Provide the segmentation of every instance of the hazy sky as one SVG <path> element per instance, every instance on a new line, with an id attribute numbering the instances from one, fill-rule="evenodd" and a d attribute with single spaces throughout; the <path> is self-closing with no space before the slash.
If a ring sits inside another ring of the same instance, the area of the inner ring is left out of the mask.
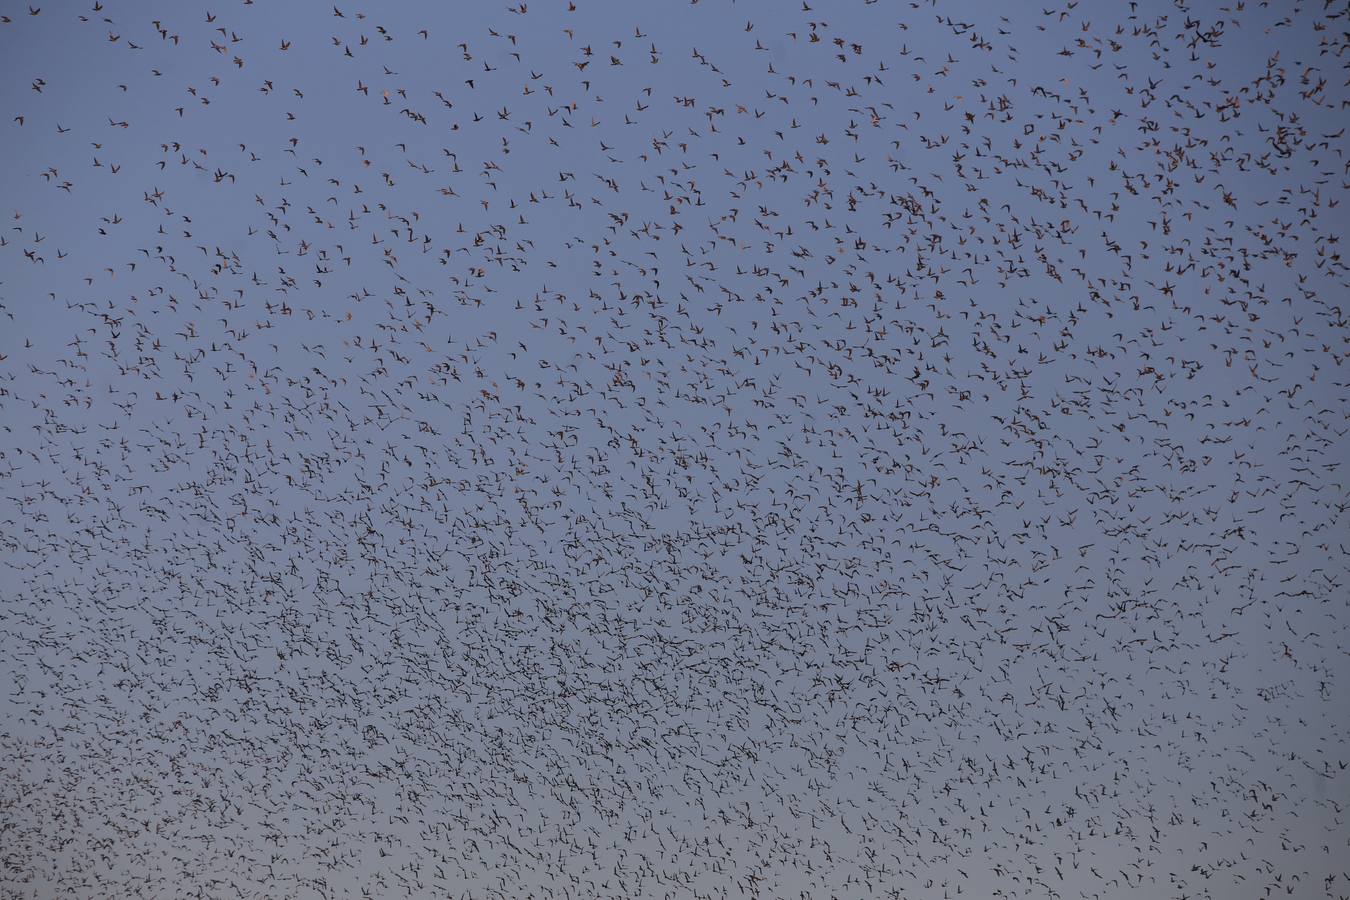
<path id="1" fill-rule="evenodd" d="M 1345 223 L 1346 13 L 1335 5 L 1123 3 L 995 8 L 981 3 L 533 2 L 526 4 L 104 3 L 6 6 L 1 23 L 0 450 L 0 846 L 5 897 L 147 897 L 1188 897 L 1347 896 L 1347 577 Z"/>

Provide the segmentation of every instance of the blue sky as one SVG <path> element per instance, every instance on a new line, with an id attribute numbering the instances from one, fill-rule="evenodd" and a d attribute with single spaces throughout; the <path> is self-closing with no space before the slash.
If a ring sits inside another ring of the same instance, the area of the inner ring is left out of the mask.
<path id="1" fill-rule="evenodd" d="M 1346 835 L 1345 272 L 1338 245 L 1344 195 L 1344 13 L 1309 5 L 1081 4 L 995 13 L 979 4 L 701 2 L 659 5 L 567 1 L 466 7 L 237 3 L 12 6 L 0 26 L 4 228 L 0 270 L 0 640 L 10 691 L 2 702 L 4 890 L 16 896 L 1187 897 L 1350 895 L 1341 861 Z"/>

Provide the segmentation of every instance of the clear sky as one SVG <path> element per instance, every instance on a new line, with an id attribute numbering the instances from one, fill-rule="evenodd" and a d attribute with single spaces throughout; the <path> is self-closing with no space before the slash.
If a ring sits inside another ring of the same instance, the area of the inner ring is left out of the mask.
<path id="1" fill-rule="evenodd" d="M 0 6 L 0 678 L 0 894 L 18 897 L 1350 897 L 1347 659 L 1347 280 L 1339 243 L 1346 192 L 1347 14 L 1338 4 L 748 2 L 405 4 L 115 2 Z"/>

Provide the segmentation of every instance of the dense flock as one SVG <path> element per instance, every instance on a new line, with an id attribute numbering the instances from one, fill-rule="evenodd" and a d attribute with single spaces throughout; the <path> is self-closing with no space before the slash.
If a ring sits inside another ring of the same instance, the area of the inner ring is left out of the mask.
<path id="1" fill-rule="evenodd" d="M 960 3 L 533 0 L 504 5 L 133 2 L 9 4 L 0 18 L 0 228 L 0 895 L 7 897 L 940 898 L 1350 898 L 1350 711 L 1347 271 L 1338 234 L 1346 222 L 1349 17 L 1344 3 Z"/>

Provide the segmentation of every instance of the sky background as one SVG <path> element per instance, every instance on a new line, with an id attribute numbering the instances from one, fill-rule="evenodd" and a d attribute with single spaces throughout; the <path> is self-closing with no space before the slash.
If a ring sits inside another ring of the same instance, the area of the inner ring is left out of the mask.
<path id="1" fill-rule="evenodd" d="M 1346 13 L 1332 4 L 1039 4 L 996 12 L 980 3 L 544 2 L 513 4 L 119 3 L 0 7 L 0 214 L 0 858 L 0 891 L 14 897 L 1347 897 L 1348 725 L 1346 273 L 1338 242 L 1345 215 Z"/>

